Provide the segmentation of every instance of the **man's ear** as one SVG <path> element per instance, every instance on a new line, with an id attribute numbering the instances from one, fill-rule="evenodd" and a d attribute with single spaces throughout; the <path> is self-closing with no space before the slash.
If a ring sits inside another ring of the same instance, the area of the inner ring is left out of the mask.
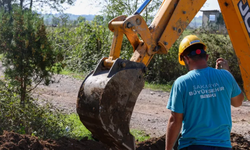
<path id="1" fill-rule="evenodd" d="M 207 53 L 206 57 L 206 61 L 208 61 L 209 55 Z"/>
<path id="2" fill-rule="evenodd" d="M 183 56 L 184 62 L 187 62 L 185 63 L 189 64 L 189 58 L 187 56 Z"/>

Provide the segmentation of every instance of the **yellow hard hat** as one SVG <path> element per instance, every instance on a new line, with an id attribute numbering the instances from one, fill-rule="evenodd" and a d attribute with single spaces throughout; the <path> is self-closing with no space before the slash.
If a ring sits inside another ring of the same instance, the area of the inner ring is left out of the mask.
<path id="1" fill-rule="evenodd" d="M 189 35 L 185 37 L 181 42 L 179 46 L 179 51 L 178 56 L 179 62 L 181 65 L 185 65 L 184 61 L 182 60 L 181 59 L 181 54 L 189 47 L 193 45 L 199 44 L 203 45 L 203 48 L 205 52 L 206 50 L 206 45 L 195 35 Z"/>

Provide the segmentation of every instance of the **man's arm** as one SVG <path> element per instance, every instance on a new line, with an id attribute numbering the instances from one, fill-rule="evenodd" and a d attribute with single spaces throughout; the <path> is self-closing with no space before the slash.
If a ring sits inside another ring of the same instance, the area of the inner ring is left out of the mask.
<path id="1" fill-rule="evenodd" d="M 216 65 L 215 68 L 218 69 L 224 69 L 229 71 L 230 72 L 228 61 L 222 58 L 218 58 L 216 61 Z"/>
<path id="2" fill-rule="evenodd" d="M 241 106 L 244 99 L 244 96 L 242 92 L 239 94 L 239 95 L 232 98 L 231 99 L 231 105 L 235 107 L 237 107 Z"/>
<path id="3" fill-rule="evenodd" d="M 231 104 L 232 106 L 237 107 L 241 106 L 244 99 L 244 96 L 242 92 L 239 94 L 239 95 L 232 98 L 231 99 Z M 216 69 L 219 69 L 221 66 L 221 68 L 229 71 L 230 72 L 228 61 L 222 58 L 218 58 L 216 61 Z"/>
<path id="4" fill-rule="evenodd" d="M 168 121 L 166 137 L 166 145 L 165 150 L 172 150 L 173 147 L 180 133 L 181 128 L 182 126 L 183 114 L 181 113 L 176 113 L 172 111 L 171 110 L 171 114 Z"/>

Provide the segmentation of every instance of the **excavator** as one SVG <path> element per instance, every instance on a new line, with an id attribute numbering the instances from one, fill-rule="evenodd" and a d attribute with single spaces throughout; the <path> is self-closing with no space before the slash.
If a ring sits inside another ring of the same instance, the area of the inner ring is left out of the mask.
<path id="1" fill-rule="evenodd" d="M 167 54 L 170 48 L 186 28 L 207 0 L 164 0 L 161 5 L 151 24 L 149 26 L 140 14 L 152 0 L 147 0 L 130 16 L 120 15 L 109 22 L 108 27 L 114 34 L 109 56 L 101 59 L 94 70 L 85 78 L 79 90 L 77 101 L 77 112 L 81 121 L 87 129 L 91 131 L 94 137 L 107 145 L 113 150 L 136 150 L 134 137 L 130 133 L 129 125 L 131 117 L 137 98 L 141 91 L 144 85 L 144 75 L 147 71 L 147 67 L 151 60 L 155 54 Z M 250 57 L 250 13 L 249 4 L 250 0 L 218 0 L 223 18 L 237 57 L 243 81 L 243 86 L 246 97 L 250 100 L 250 67 L 249 63 Z M 130 60 L 124 60 L 120 58 L 121 47 L 124 34 L 134 49 Z"/>

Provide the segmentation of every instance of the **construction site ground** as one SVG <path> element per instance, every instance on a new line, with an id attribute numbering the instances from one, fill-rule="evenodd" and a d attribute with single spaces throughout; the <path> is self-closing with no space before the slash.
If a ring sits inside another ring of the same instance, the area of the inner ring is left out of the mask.
<path id="1" fill-rule="evenodd" d="M 148 141 L 140 143 L 137 143 L 137 149 L 153 149 L 164 149 L 164 146 L 166 127 L 170 111 L 166 109 L 167 101 L 168 103 L 169 92 L 155 91 L 148 89 L 143 89 L 139 96 L 134 109 L 130 124 L 130 128 L 133 129 L 141 130 L 148 134 L 153 138 Z M 90 141 L 85 138 L 80 141 L 63 137 L 57 140 L 48 140 L 46 141 L 38 140 L 38 138 L 25 135 L 21 135 L 14 133 L 6 131 L 3 135 L 0 135 L 0 150 L 3 149 L 80 149 L 84 150 L 90 149 L 94 150 L 103 149 L 107 149 L 102 143 L 95 141 Z M 51 101 L 55 106 L 63 110 L 68 113 L 76 113 L 76 102 L 78 91 L 82 81 L 69 76 L 63 75 L 55 75 L 55 79 L 61 82 L 55 82 L 49 86 L 45 86 L 41 85 L 34 91 L 33 95 L 41 99 L 47 99 Z M 241 107 L 236 108 L 232 107 L 232 120 L 233 124 L 231 138 L 234 149 L 250 149 L 250 101 L 245 101 Z M 1 62 L 0 64 L 0 76 L 3 76 Z"/>

